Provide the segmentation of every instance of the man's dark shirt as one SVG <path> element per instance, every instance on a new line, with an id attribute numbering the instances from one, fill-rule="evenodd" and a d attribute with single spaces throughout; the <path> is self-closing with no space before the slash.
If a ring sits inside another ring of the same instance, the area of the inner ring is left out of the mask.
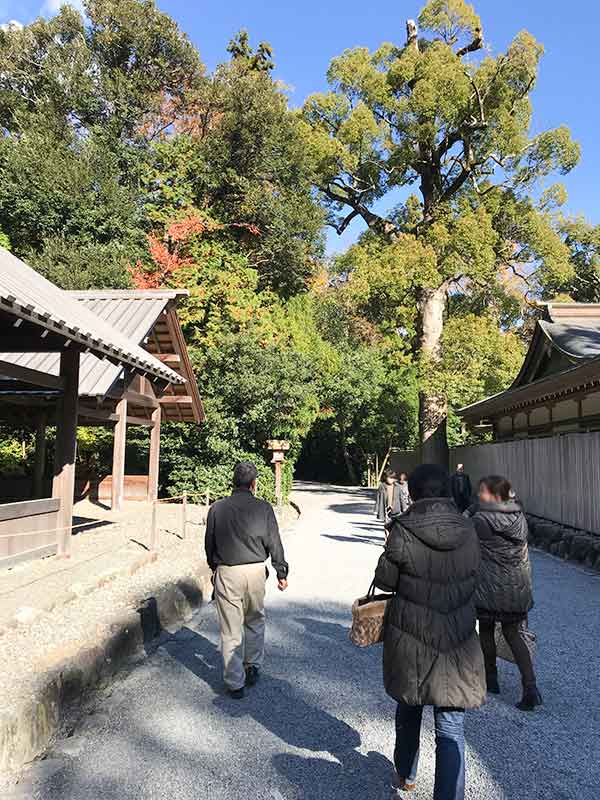
<path id="1" fill-rule="evenodd" d="M 235 489 L 231 496 L 215 502 L 211 507 L 208 515 L 205 540 L 206 557 L 210 568 L 214 570 L 220 565 L 232 566 L 265 562 L 269 556 L 279 579 L 285 579 L 288 574 L 288 565 L 286 561 L 276 518 L 272 506 L 268 503 L 255 497 L 248 489 Z"/>

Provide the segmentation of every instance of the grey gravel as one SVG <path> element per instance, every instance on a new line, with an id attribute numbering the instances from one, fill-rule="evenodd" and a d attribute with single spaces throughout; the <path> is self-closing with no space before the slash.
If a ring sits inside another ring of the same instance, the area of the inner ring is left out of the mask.
<path id="1" fill-rule="evenodd" d="M 289 592 L 280 595 L 271 578 L 269 596 L 268 661 L 260 683 L 240 702 L 223 696 L 217 647 L 218 631 L 214 608 L 209 605 L 175 636 L 165 633 L 159 647 L 138 667 L 113 687 L 111 695 L 99 698 L 97 711 L 76 730 L 77 746 L 54 747 L 52 769 L 30 774 L 10 796 L 46 800 L 167 800 L 297 800 L 371 800 L 388 797 L 393 745 L 393 705 L 381 686 L 381 648 L 355 649 L 348 640 L 351 600 L 367 589 L 382 542 L 381 530 L 371 515 L 371 505 L 365 491 L 303 485 L 295 498 L 304 511 L 295 531 L 285 537 L 291 571 Z M 529 623 L 539 636 L 538 675 L 546 705 L 530 716 L 513 708 L 520 695 L 516 667 L 501 662 L 500 677 L 503 693 L 481 710 L 467 715 L 468 756 L 467 797 L 471 800 L 598 800 L 600 753 L 600 623 L 600 577 L 546 555 L 534 553 L 536 604 Z M 431 799 L 433 782 L 433 746 L 431 716 L 427 713 L 417 791 L 409 796 L 417 800 Z"/>

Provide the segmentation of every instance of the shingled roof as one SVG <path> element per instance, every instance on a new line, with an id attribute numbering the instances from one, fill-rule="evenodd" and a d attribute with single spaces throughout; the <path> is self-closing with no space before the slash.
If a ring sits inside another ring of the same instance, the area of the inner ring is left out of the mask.
<path id="1" fill-rule="evenodd" d="M 8 312 L 11 316 L 35 323 L 36 326 L 90 350 L 86 357 L 99 361 L 106 358 L 115 365 L 117 370 L 125 366 L 175 385 L 184 383 L 185 379 L 142 348 L 139 344 L 98 316 L 75 297 L 57 287 L 8 251 L 0 246 L 0 310 Z M 45 362 L 42 371 L 58 371 L 58 365 L 55 370 L 46 369 L 46 359 L 59 361 L 55 353 L 30 354 L 0 353 L 0 359 L 39 370 L 39 366 L 32 366 L 30 359 L 41 359 Z"/>

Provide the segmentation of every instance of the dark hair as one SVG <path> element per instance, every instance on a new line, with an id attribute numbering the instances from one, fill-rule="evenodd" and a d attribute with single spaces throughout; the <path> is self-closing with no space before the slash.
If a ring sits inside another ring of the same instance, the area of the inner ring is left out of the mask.
<path id="1" fill-rule="evenodd" d="M 479 487 L 483 486 L 493 495 L 500 497 L 501 500 L 505 502 L 511 499 L 511 484 L 505 477 L 496 475 L 491 475 L 480 478 Z"/>
<path id="2" fill-rule="evenodd" d="M 410 475 L 408 481 L 410 495 L 413 501 L 428 498 L 450 497 L 449 482 L 449 476 L 447 470 L 440 466 L 435 464 L 422 464 L 415 469 Z"/>
<path id="3" fill-rule="evenodd" d="M 381 480 L 382 482 L 391 477 L 395 477 L 396 474 L 393 469 L 389 468 L 385 468 L 382 474 Z"/>
<path id="4" fill-rule="evenodd" d="M 240 488 L 249 489 L 252 483 L 258 476 L 258 471 L 255 465 L 250 462 L 238 462 L 235 466 L 233 476 L 233 484 L 235 488 Z"/>
<path id="5" fill-rule="evenodd" d="M 403 479 L 402 478 L 404 475 L 404 479 L 408 480 L 408 476 L 406 472 L 403 471 L 399 473 L 399 479 Z"/>

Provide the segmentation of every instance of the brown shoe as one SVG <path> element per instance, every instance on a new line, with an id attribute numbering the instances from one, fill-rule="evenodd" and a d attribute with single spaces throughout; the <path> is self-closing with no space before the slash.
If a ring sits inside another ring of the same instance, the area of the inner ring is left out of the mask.
<path id="1" fill-rule="evenodd" d="M 396 774 L 394 778 L 392 789 L 392 798 L 399 798 L 403 796 L 399 792 L 408 792 L 416 790 L 416 783 L 412 782 L 407 782 L 406 778 L 401 778 Z"/>

